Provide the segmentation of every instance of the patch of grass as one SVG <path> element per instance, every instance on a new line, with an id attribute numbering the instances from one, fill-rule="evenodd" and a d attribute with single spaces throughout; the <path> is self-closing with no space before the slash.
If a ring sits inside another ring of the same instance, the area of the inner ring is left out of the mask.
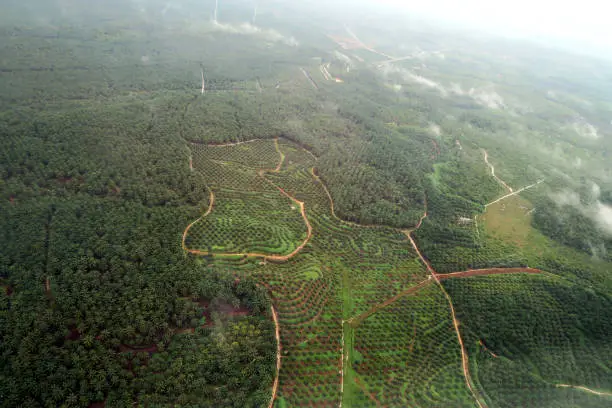
<path id="1" fill-rule="evenodd" d="M 487 207 L 486 212 L 481 216 L 479 221 L 484 222 L 485 231 L 489 234 L 506 242 L 511 242 L 520 247 L 524 247 L 527 244 L 531 230 L 531 216 L 530 212 L 533 208 L 531 203 L 518 195 L 506 199 Z"/>

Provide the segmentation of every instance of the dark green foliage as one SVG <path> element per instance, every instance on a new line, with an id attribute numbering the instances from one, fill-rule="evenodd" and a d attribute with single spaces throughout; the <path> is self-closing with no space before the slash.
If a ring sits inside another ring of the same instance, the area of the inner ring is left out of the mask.
<path id="1" fill-rule="evenodd" d="M 422 252 L 430 261 L 435 269 L 440 273 L 488 267 L 506 267 L 523 266 L 524 262 L 520 257 L 508 257 L 506 248 L 511 245 L 491 240 L 482 240 L 479 234 L 474 217 L 483 210 L 483 205 L 456 194 L 448 185 L 444 184 L 433 175 L 429 179 L 427 191 L 428 205 L 428 217 L 424 219 L 421 228 L 415 232 L 415 238 Z M 496 186 L 485 183 L 490 189 L 488 193 L 479 196 L 483 198 L 490 198 Z M 464 193 L 469 196 L 468 192 Z"/>
<path id="2" fill-rule="evenodd" d="M 125 362 L 125 347 L 172 348 L 177 361 L 189 348 L 173 345 L 176 330 L 195 326 L 203 312 L 190 299 L 214 301 L 209 316 L 219 302 L 247 309 L 253 316 L 226 323 L 231 326 L 247 319 L 257 330 L 239 339 L 256 342 L 245 350 L 258 358 L 247 376 L 242 376 L 226 391 L 242 404 L 258 404 L 269 391 L 274 352 L 272 323 L 255 316 L 268 313 L 269 303 L 265 294 L 247 279 L 234 286 L 234 278 L 198 266 L 196 260 L 181 253 L 180 241 L 183 228 L 206 207 L 208 192 L 201 176 L 189 171 L 189 150 L 179 134 L 181 103 L 170 102 L 167 95 L 146 101 L 130 98 L 106 106 L 88 102 L 77 108 L 51 106 L 43 114 L 26 107 L 3 112 L 0 206 L 0 234 L 2 246 L 0 253 L 0 275 L 13 292 L 3 297 L 0 330 L 0 387 L 4 406 L 86 406 L 91 402 L 109 399 L 109 406 L 131 406 L 140 393 L 138 380 L 143 374 Z M 153 394 L 173 402 L 188 397 L 192 391 L 172 386 Z M 227 384 L 224 376 L 243 369 L 241 361 L 222 359 L 225 369 L 216 380 Z M 215 331 L 196 331 L 193 342 L 208 342 Z M 209 394 L 211 404 L 227 405 L 227 395 Z M 196 377 L 203 374 L 195 369 L 196 360 L 185 361 L 184 368 Z"/>
<path id="3" fill-rule="evenodd" d="M 2 369 L 0 383 L 5 406 L 20 406 L 24 398 L 33 404 L 48 405 L 53 401 L 66 403 L 70 406 L 86 406 L 91 402 L 105 400 L 112 406 L 130 406 L 135 398 L 171 402 L 193 400 L 196 394 L 199 403 L 206 400 L 226 406 L 250 402 L 251 406 L 261 405 L 262 398 L 269 398 L 269 388 L 274 370 L 274 351 L 273 324 L 268 317 L 269 301 L 265 293 L 248 280 L 235 281 L 232 277 L 194 266 L 191 262 L 179 262 L 174 269 L 170 267 L 158 268 L 152 285 L 145 281 L 146 271 L 130 277 L 124 269 L 121 285 L 112 285 L 113 276 L 105 277 L 100 271 L 82 271 L 73 275 L 68 268 L 51 287 L 53 292 L 44 297 L 42 283 L 38 291 L 25 292 L 18 288 L 4 301 L 0 316 L 2 323 Z M 195 299 L 211 305 L 203 309 L 186 298 L 179 299 L 180 292 L 190 290 Z M 174 334 L 181 328 L 192 328 L 195 324 L 214 324 L 202 329 L 196 327 L 195 334 Z M 176 284 L 161 286 L 161 279 L 168 274 L 177 279 Z M 235 306 L 253 315 L 230 317 Z M 218 391 L 201 393 L 195 388 L 199 383 Z M 78 289 L 86 297 L 82 299 L 69 289 Z M 204 358 L 194 351 L 206 352 Z M 225 387 L 225 391 L 219 391 L 219 383 Z M 215 352 L 215 347 L 226 350 L 222 352 Z M 96 290 L 88 294 L 94 283 Z M 163 360 L 169 365 L 164 369 Z M 186 378 L 193 380 L 183 384 Z"/>
<path id="4" fill-rule="evenodd" d="M 596 208 L 588 208 L 589 203 L 583 207 L 583 211 L 573 206 L 559 206 L 551 198 L 545 197 L 540 200 L 538 208 L 534 215 L 532 224 L 548 237 L 561 243 L 577 249 L 599 258 L 609 260 L 612 253 L 612 239 L 607 231 L 601 230 L 592 218 L 588 217 L 585 213 L 596 211 Z"/>
<path id="5" fill-rule="evenodd" d="M 154 354 L 142 368 L 142 373 L 136 383 L 136 389 L 140 390 L 139 401 L 144 404 L 159 404 L 171 406 L 176 403 L 198 406 L 207 406 L 215 404 L 230 407 L 258 407 L 266 405 L 270 397 L 268 384 L 272 384 L 275 371 L 275 341 L 273 337 L 273 322 L 250 316 L 239 320 L 226 318 L 218 321 L 212 329 L 198 329 L 197 334 L 179 335 L 171 343 L 168 349 Z"/>
<path id="6" fill-rule="evenodd" d="M 579 391 L 556 388 L 557 384 L 583 385 L 592 389 L 605 391 L 611 389 L 610 375 L 612 356 L 612 349 L 608 340 L 612 327 L 612 300 L 608 295 L 589 289 L 585 289 L 556 277 L 525 275 L 482 277 L 446 280 L 443 284 L 454 300 L 457 316 L 463 327 L 462 335 L 470 356 L 474 374 L 489 402 L 494 406 L 508 407 L 519 406 L 584 406 L 589 407 L 606 406 L 605 397 L 581 396 Z M 485 351 L 483 345 L 498 356 L 494 357 Z"/>
<path id="7" fill-rule="evenodd" d="M 428 216 L 413 237 L 438 273 L 496 265 L 541 267 L 571 280 L 569 284 L 531 278 L 447 282 L 467 344 L 474 381 L 490 406 L 605 406 L 609 400 L 552 385 L 565 381 L 610 390 L 609 240 L 582 210 L 551 205 L 544 187 L 580 189 L 592 178 L 601 185 L 611 176 L 609 69 L 603 63 L 530 49 L 416 29 L 401 18 L 356 18 L 343 11 L 341 22 L 332 17 L 328 6 L 314 11 L 310 4 L 261 2 L 259 29 L 240 24 L 251 18 L 252 1 L 221 1 L 219 25 L 210 22 L 214 2 L 189 1 L 7 1 L 0 14 L 0 403 L 7 407 L 82 407 L 106 401 L 106 407 L 260 407 L 268 404 L 275 363 L 269 292 L 278 311 L 283 358 L 277 404 L 335 406 L 339 403 L 343 323 L 430 276 L 401 229 L 415 226 L 426 208 Z M 461 377 L 460 351 L 445 300 L 440 292 L 428 299 L 404 298 L 371 316 L 358 329 L 352 361 L 360 378 L 385 405 L 468 405 L 474 402 Z M 489 150 L 498 175 L 516 190 L 544 178 L 547 184 L 520 194 L 537 207 L 533 223 L 547 236 L 604 260 L 600 262 L 552 247 L 547 239 L 536 234 L 534 249 L 487 237 L 471 220 L 504 191 L 484 163 L 479 148 Z M 265 177 L 304 203 L 314 234 L 299 254 L 282 264 L 246 256 L 192 257 L 180 248 L 185 228 L 209 209 L 211 190 L 217 192 L 217 212 L 186 238 L 187 245 L 236 247 L 286 255 L 304 239 L 305 225 L 296 207 L 258 174 L 259 169 L 274 169 L 279 157 L 272 140 L 278 137 L 286 157 L 281 170 Z M 412 54 L 414 58 L 379 67 L 384 55 L 363 49 L 343 49 L 326 36 L 345 25 L 388 55 Z M 198 161 L 207 145 L 264 138 L 260 148 L 218 151 Z M 345 396 L 353 390 L 361 406 L 374 401 L 355 383 L 344 383 Z M 324 81 L 317 71 L 325 63 L 344 82 Z M 501 357 L 494 358 L 476 343 L 481 338 Z M 612 197 L 604 187 L 599 200 L 610 205 Z M 589 123 L 599 133 L 583 137 Z M 335 217 L 323 181 L 334 199 Z M 319 85 L 315 90 L 302 69 Z"/>

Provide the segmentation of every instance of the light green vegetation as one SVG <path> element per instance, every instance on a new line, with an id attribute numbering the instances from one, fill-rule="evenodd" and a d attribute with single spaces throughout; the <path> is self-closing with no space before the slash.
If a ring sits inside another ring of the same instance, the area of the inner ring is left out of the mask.
<path id="1" fill-rule="evenodd" d="M 340 401 L 342 320 L 361 313 L 399 292 L 426 278 L 426 272 L 417 259 L 405 235 L 394 229 L 383 227 L 363 227 L 341 221 L 331 214 L 331 204 L 322 184 L 310 172 L 316 162 L 310 154 L 290 142 L 279 140 L 279 149 L 286 158 L 280 171 L 265 174 L 276 186 L 304 202 L 307 216 L 313 227 L 313 237 L 300 253 L 284 264 L 253 262 L 241 260 L 228 264 L 238 275 L 246 274 L 262 280 L 270 289 L 279 313 L 283 354 L 279 396 L 285 403 L 293 405 L 303 401 L 317 401 L 325 405 Z M 254 165 L 247 161 L 249 154 L 241 157 L 237 152 L 256 147 L 259 142 L 222 148 L 208 147 L 211 154 L 221 148 L 226 156 L 240 156 L 245 166 Z M 227 183 L 216 186 L 221 192 L 245 186 L 238 171 L 215 179 L 218 184 L 220 179 Z M 348 391 L 356 383 L 350 372 L 344 380 Z M 345 350 L 353 349 L 348 342 Z M 197 169 L 205 169 L 200 163 Z M 345 340 L 351 342 L 350 337 L 345 336 Z"/>
<path id="2" fill-rule="evenodd" d="M 351 364 L 358 385 L 352 384 L 354 392 L 358 393 L 352 406 L 379 404 L 383 406 L 451 406 L 474 407 L 475 403 L 466 386 L 461 367 L 461 357 L 459 345 L 446 299 L 438 286 L 433 283 L 413 295 L 404 297 L 371 316 L 354 329 L 354 338 L 351 345 L 355 350 Z M 393 332 L 393 336 L 384 335 Z"/>
<path id="3" fill-rule="evenodd" d="M 79 2 L 8 0 L 0 17 L 0 332 L 0 393 L 6 406 L 87 408 L 92 403 L 121 408 L 140 403 L 158 406 L 262 406 L 268 404 L 274 368 L 267 292 L 279 316 L 282 353 L 276 407 L 471 406 L 477 404 L 462 375 L 461 351 L 447 301 L 405 234 L 427 215 L 411 237 L 438 274 L 476 268 L 527 266 L 544 270 L 545 276 L 479 277 L 442 282 L 456 307 L 477 398 L 489 408 L 524 406 L 607 406 L 610 402 L 575 386 L 610 392 L 609 306 L 612 241 L 603 216 L 612 204 L 612 91 L 609 62 L 520 43 L 434 28 L 400 14 L 362 13 L 349 6 L 337 14 L 332 4 L 314 8 L 310 2 L 260 2 L 255 23 L 251 0 L 221 0 L 218 22 L 211 21 L 215 1 L 177 0 Z M 516 191 L 544 179 L 539 185 L 491 206 L 506 191 L 483 160 L 485 149 L 498 177 Z M 202 315 L 201 300 L 223 299 L 227 320 Z M 158 347 L 154 355 L 126 356 L 126 344 Z M 216 329 L 177 332 L 217 320 Z M 344 82 L 326 80 L 321 65 Z M 247 308 L 253 316 L 231 316 Z M 389 63 L 388 56 L 409 58 Z"/>
<path id="4" fill-rule="evenodd" d="M 533 207 L 528 201 L 517 195 L 489 206 L 484 214 L 478 220 L 484 223 L 484 232 L 507 242 L 511 242 L 520 247 L 525 247 L 530 234 L 532 230 L 531 221 Z"/>
<path id="5" fill-rule="evenodd" d="M 244 254 L 287 255 L 293 252 L 307 237 L 307 227 L 296 202 L 281 193 L 277 187 L 269 183 L 261 171 L 275 167 L 275 160 L 280 163 L 281 155 L 276 151 L 274 141 L 268 140 L 226 147 L 212 147 L 194 146 L 193 168 L 200 173 L 204 180 L 215 195 L 214 205 L 212 211 L 192 225 L 187 234 L 185 244 L 188 249 L 213 254 Z"/>

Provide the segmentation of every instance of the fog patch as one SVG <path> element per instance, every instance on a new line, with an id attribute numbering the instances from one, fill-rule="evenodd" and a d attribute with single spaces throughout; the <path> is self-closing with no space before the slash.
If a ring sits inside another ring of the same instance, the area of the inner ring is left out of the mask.
<path id="1" fill-rule="evenodd" d="M 574 167 L 578 169 L 580 169 L 582 166 L 582 159 L 580 157 L 576 157 L 574 161 Z"/>
<path id="2" fill-rule="evenodd" d="M 565 190 L 560 192 L 554 193 L 551 197 L 556 203 L 559 206 L 572 206 L 577 208 L 582 206 L 580 196 L 576 192 Z"/>
<path id="3" fill-rule="evenodd" d="M 410 72 L 406 72 L 406 78 L 411 81 L 421 85 L 438 90 L 444 98 L 448 95 L 448 92 L 443 86 L 436 82 L 423 76 L 414 74 Z"/>
<path id="4" fill-rule="evenodd" d="M 343 62 L 352 68 L 353 66 L 354 68 L 354 63 L 352 59 L 348 56 L 336 50 L 334 53 L 335 58 Z"/>
<path id="5" fill-rule="evenodd" d="M 568 182 L 572 182 L 573 180 L 569 175 L 560 170 L 556 168 L 552 168 L 552 173 L 559 176 Z"/>
<path id="6" fill-rule="evenodd" d="M 588 204 L 585 204 L 578 193 L 569 190 L 565 190 L 552 194 L 551 198 L 555 201 L 558 206 L 570 206 L 575 208 L 580 211 L 583 215 L 592 220 L 598 228 L 608 235 L 612 237 L 612 207 L 603 203 L 599 200 L 601 192 L 600 187 L 594 183 L 591 190 L 591 196 Z"/>
<path id="7" fill-rule="evenodd" d="M 504 100 L 498 93 L 494 91 L 490 91 L 476 90 L 473 87 L 470 91 L 470 96 L 472 96 L 476 102 L 484 106 L 488 107 L 492 109 L 498 109 L 505 108 Z"/>
<path id="8" fill-rule="evenodd" d="M 606 259 L 607 255 L 607 250 L 603 242 L 598 243 L 600 244 L 595 245 L 591 242 L 588 242 L 589 248 L 593 257 L 600 259 Z"/>
<path id="9" fill-rule="evenodd" d="M 386 76 L 396 74 L 400 76 L 403 80 L 421 85 L 439 91 L 442 96 L 445 97 L 448 95 L 448 91 L 440 84 L 430 79 L 414 73 L 408 70 L 401 68 L 396 67 L 389 64 L 387 64 L 380 67 L 381 72 Z"/>
<path id="10" fill-rule="evenodd" d="M 293 37 L 287 37 L 275 30 L 271 29 L 265 29 L 257 27 L 247 22 L 239 24 L 226 24 L 217 22 L 213 22 L 213 30 L 225 32 L 233 34 L 239 34 L 244 35 L 257 36 L 271 42 L 277 42 L 294 47 L 299 45 L 298 41 Z"/>
<path id="11" fill-rule="evenodd" d="M 598 131 L 598 129 L 589 123 L 583 118 L 581 118 L 572 124 L 573 129 L 577 134 L 583 138 L 587 139 L 596 140 L 600 138 Z"/>
<path id="12" fill-rule="evenodd" d="M 460 84 L 454 83 L 447 87 L 433 80 L 421 75 L 416 74 L 406 69 L 393 66 L 389 64 L 378 67 L 385 77 L 395 74 L 400 76 L 403 80 L 421 85 L 425 87 L 437 90 L 444 99 L 450 95 L 455 95 L 468 97 L 474 100 L 479 105 L 492 109 L 505 109 L 507 106 L 502 96 L 497 93 L 494 89 L 476 88 L 472 88 L 464 90 Z"/>
<path id="13" fill-rule="evenodd" d="M 451 92 L 457 95 L 470 97 L 477 103 L 483 106 L 487 107 L 491 109 L 501 109 L 506 107 L 504 100 L 496 91 L 492 90 L 488 90 L 476 88 L 473 87 L 468 90 L 464 90 L 459 84 L 453 83 L 450 88 Z"/>
<path id="14" fill-rule="evenodd" d="M 430 123 L 429 127 L 429 131 L 436 136 L 438 136 L 438 138 L 441 134 L 441 130 L 440 126 L 434 123 Z"/>
<path id="15" fill-rule="evenodd" d="M 597 200 L 595 211 L 595 215 L 596 219 L 599 223 L 601 228 L 607 232 L 608 234 L 612 235 L 612 207 L 604 204 Z"/>
<path id="16" fill-rule="evenodd" d="M 412 58 L 417 59 L 422 61 L 429 59 L 434 59 L 445 60 L 446 58 L 445 54 L 440 51 L 426 51 L 417 46 L 416 48 L 410 47 L 405 46 L 407 45 L 403 45 L 398 48 L 403 51 L 405 50 L 411 53 L 405 57 L 407 59 Z M 413 50 L 410 52 L 410 48 Z"/>

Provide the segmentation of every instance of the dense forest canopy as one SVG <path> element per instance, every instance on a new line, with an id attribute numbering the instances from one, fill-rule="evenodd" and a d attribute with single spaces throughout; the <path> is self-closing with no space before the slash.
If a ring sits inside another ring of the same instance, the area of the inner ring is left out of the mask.
<path id="1" fill-rule="evenodd" d="M 0 399 L 2 407 L 250 406 L 409 406 L 427 403 L 437 406 L 605 406 L 610 404 L 610 290 L 612 286 L 612 71 L 608 61 L 521 42 L 436 27 L 404 15 L 273 1 L 191 1 L 9 1 L 4 2 L 0 23 Z M 541 276 L 470 277 L 464 280 L 440 277 L 473 270 L 536 273 Z M 546 333 L 538 337 L 535 329 L 545 323 Z M 534 389 L 532 401 L 521 390 Z"/>

